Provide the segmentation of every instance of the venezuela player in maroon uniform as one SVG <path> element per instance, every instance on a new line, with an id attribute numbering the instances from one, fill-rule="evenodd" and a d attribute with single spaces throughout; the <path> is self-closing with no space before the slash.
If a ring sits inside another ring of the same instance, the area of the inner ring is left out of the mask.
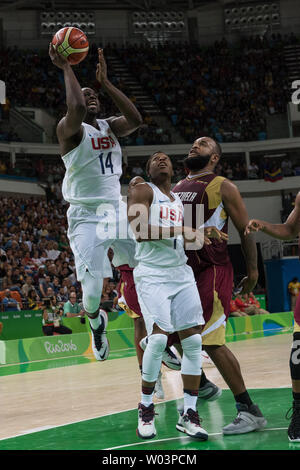
<path id="1" fill-rule="evenodd" d="M 188 263 L 193 269 L 203 307 L 205 327 L 202 333 L 203 347 L 215 364 L 235 397 L 236 405 L 238 412 L 238 418 L 223 428 L 223 434 L 242 434 L 262 428 L 266 425 L 266 421 L 258 407 L 252 401 L 246 388 L 237 359 L 225 344 L 225 336 L 226 322 L 229 315 L 233 280 L 233 270 L 228 254 L 227 243 L 224 239 L 223 243 L 212 241 L 211 245 L 204 245 L 202 249 L 197 251 L 187 250 Z M 204 214 L 204 227 L 213 226 L 227 234 L 228 229 L 228 221 L 230 217 L 241 238 L 241 244 L 247 268 L 247 275 L 241 282 L 242 293 L 248 293 L 252 291 L 256 284 L 258 276 L 256 244 L 252 236 L 248 237 L 243 233 L 249 220 L 246 208 L 237 187 L 229 180 L 215 174 L 214 170 L 220 160 L 222 152 L 219 144 L 209 137 L 203 137 L 196 140 L 184 162 L 188 173 L 186 178 L 177 183 L 173 191 L 179 195 L 184 205 L 184 219 L 192 217 L 192 227 L 197 229 L 197 212 L 201 210 L 201 204 Z M 206 379 L 203 373 L 200 388 L 204 388 Z M 190 225 L 190 220 L 186 222 Z"/>

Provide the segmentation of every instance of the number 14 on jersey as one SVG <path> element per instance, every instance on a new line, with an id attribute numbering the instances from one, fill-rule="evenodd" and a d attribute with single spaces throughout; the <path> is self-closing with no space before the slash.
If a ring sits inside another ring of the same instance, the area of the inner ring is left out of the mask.
<path id="1" fill-rule="evenodd" d="M 113 165 L 111 155 L 112 157 L 112 152 L 110 152 L 106 155 L 103 153 L 102 152 L 99 156 L 100 165 L 101 169 L 103 175 L 108 173 L 113 174 Z"/>

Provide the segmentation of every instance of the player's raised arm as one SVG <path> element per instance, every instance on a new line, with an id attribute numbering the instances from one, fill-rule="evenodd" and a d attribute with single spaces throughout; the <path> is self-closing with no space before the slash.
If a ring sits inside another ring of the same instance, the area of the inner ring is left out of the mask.
<path id="1" fill-rule="evenodd" d="M 240 236 L 242 250 L 245 260 L 247 271 L 247 277 L 243 279 L 243 289 L 242 293 L 247 293 L 252 291 L 256 284 L 258 279 L 257 256 L 257 251 L 255 239 L 253 235 L 246 236 L 244 232 L 249 220 L 248 213 L 242 198 L 238 189 L 233 183 L 225 179 L 221 186 L 221 193 L 224 206 L 226 212 L 231 219 Z"/>
<path id="2" fill-rule="evenodd" d="M 252 232 L 256 232 L 261 231 L 272 237 L 283 240 L 290 240 L 296 238 L 300 231 L 300 191 L 296 197 L 295 203 L 295 207 L 291 213 L 284 224 L 272 224 L 268 222 L 260 220 L 254 219 L 250 220 L 247 225 L 245 229 L 245 235 L 248 235 Z"/>
<path id="3" fill-rule="evenodd" d="M 130 134 L 140 127 L 143 122 L 141 115 L 130 99 L 128 98 L 108 80 L 107 73 L 107 67 L 105 59 L 104 60 L 103 50 L 99 48 L 98 51 L 98 62 L 96 72 L 96 77 L 102 88 L 111 98 L 122 114 L 122 116 L 108 118 L 107 120 L 112 130 L 117 137 L 122 137 Z"/>
<path id="4" fill-rule="evenodd" d="M 82 132 L 81 125 L 86 114 L 86 103 L 79 83 L 68 60 L 59 53 L 55 48 L 52 43 L 50 43 L 49 50 L 49 54 L 53 64 L 63 70 L 66 92 L 67 114 L 59 121 L 57 128 L 57 136 L 60 143 L 61 143 L 73 136 Z"/>

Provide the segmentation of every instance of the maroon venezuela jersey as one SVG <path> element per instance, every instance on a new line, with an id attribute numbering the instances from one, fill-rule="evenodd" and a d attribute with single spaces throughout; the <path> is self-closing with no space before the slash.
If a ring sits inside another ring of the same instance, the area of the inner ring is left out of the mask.
<path id="1" fill-rule="evenodd" d="M 228 216 L 225 211 L 221 195 L 221 185 L 225 178 L 218 176 L 211 172 L 203 172 L 191 178 L 187 177 L 176 184 L 172 191 L 178 194 L 184 206 L 184 211 L 185 223 L 188 214 L 192 213 L 192 224 L 193 228 L 199 228 L 196 212 L 200 210 L 198 205 L 203 204 L 203 210 L 204 222 L 205 226 L 214 226 L 223 232 L 228 233 Z M 195 275 L 207 267 L 214 265 L 224 265 L 230 262 L 226 241 L 219 242 L 219 241 L 212 239 L 212 245 L 206 245 L 199 251 L 187 250 L 188 263 L 193 269 Z M 187 208 L 187 205 L 192 205 L 191 209 Z"/>

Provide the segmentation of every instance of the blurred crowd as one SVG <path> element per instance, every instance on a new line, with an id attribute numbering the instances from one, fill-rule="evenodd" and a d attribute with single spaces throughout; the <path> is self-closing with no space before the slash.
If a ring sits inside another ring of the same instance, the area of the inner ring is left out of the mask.
<path id="1" fill-rule="evenodd" d="M 189 44 L 170 44 L 156 48 L 151 48 L 147 45 L 120 48 L 116 46 L 113 50 L 127 65 L 129 69 L 140 81 L 145 88 L 155 99 L 157 103 L 173 124 L 187 141 L 191 142 L 197 137 L 208 134 L 214 136 L 220 142 L 263 140 L 267 138 L 266 127 L 266 115 L 286 112 L 286 104 L 290 99 L 288 77 L 283 54 L 283 46 L 297 42 L 297 38 L 292 34 L 283 37 L 279 34 L 268 37 L 258 37 L 242 38 L 238 44 L 231 45 L 224 39 L 207 48 Z"/>
<path id="2" fill-rule="evenodd" d="M 71 295 L 75 293 L 79 303 L 82 297 L 81 284 L 77 282 L 74 261 L 67 237 L 66 205 L 52 196 L 48 200 L 31 198 L 25 199 L 1 198 L 0 211 L 1 230 L 0 235 L 0 308 L 5 311 L 18 309 L 33 310 L 42 308 L 46 299 L 55 297 L 58 304 L 62 306 L 69 300 Z M 113 278 L 107 279 L 103 287 L 101 303 L 112 307 L 114 298 L 117 294 L 116 289 L 119 277 L 118 273 L 113 267 Z M 111 251 L 108 256 L 112 257 Z"/>
<path id="3" fill-rule="evenodd" d="M 221 142 L 263 140 L 267 138 L 266 116 L 286 112 L 286 104 L 290 99 L 290 90 L 283 52 L 285 45 L 295 43 L 299 40 L 292 34 L 283 36 L 277 34 L 241 38 L 237 44 L 229 44 L 225 38 L 209 47 L 202 47 L 185 43 L 171 43 L 155 47 L 137 44 L 120 47 L 109 43 L 104 51 L 107 58 L 109 79 L 135 103 L 144 118 L 144 126 L 128 138 L 124 139 L 123 145 L 139 145 L 171 143 L 172 139 L 170 132 L 162 129 L 155 119 L 147 114 L 125 82 L 118 76 L 108 58 L 115 55 L 125 63 L 132 75 L 138 79 L 143 87 L 159 106 L 163 114 L 167 115 L 171 126 L 175 126 L 187 142 L 192 142 L 196 137 L 209 134 Z M 7 84 L 8 101 L 2 108 L 2 115 L 8 115 L 10 106 L 44 107 L 59 119 L 65 112 L 65 97 L 63 76 L 62 71 L 53 66 L 46 51 L 32 51 L 22 50 L 16 47 L 0 50 L 0 67 L 4 74 L 2 78 Z M 97 46 L 92 43 L 87 58 L 74 69 L 82 86 L 90 86 L 99 91 L 103 118 L 119 113 L 112 101 L 104 94 L 95 78 L 95 68 L 97 61 Z"/>
<path id="4" fill-rule="evenodd" d="M 300 158 L 295 155 L 292 157 L 285 156 L 280 158 L 258 157 L 250 161 L 249 165 L 246 164 L 245 158 L 226 156 L 225 153 L 216 168 L 216 173 L 231 180 L 259 179 L 263 179 L 274 182 L 285 177 L 300 175 Z M 0 176 L 32 178 L 36 179 L 44 190 L 47 198 L 52 197 L 52 192 L 57 200 L 61 200 L 62 196 L 61 191 L 61 185 L 65 170 L 63 163 L 60 157 L 52 157 L 51 160 L 45 156 L 37 155 L 26 156 L 17 159 L 16 165 L 12 168 L 8 157 L 0 157 Z M 121 184 L 128 184 L 131 179 L 135 176 L 141 176 L 147 179 L 145 168 L 147 158 L 141 156 L 139 160 L 131 161 L 127 164 L 123 161 Z M 184 156 L 180 158 L 169 155 L 172 159 L 174 172 L 173 179 L 174 184 L 186 176 L 182 161 Z"/>

